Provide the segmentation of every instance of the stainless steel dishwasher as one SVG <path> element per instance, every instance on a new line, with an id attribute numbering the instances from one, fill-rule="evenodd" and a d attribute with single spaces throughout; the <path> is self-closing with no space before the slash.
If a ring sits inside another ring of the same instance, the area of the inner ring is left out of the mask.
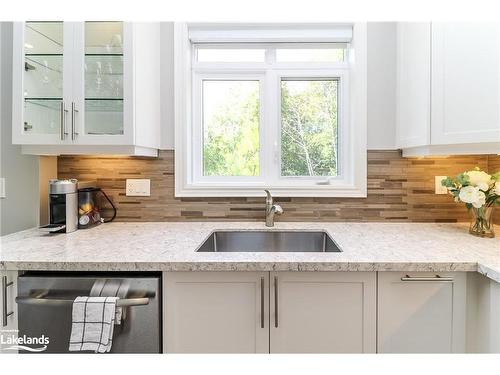
<path id="1" fill-rule="evenodd" d="M 123 308 L 123 318 L 120 324 L 115 326 L 111 353 L 161 353 L 162 349 L 161 330 L 161 274 L 155 273 L 109 273 L 57 272 L 29 272 L 19 277 L 18 284 L 18 298 L 19 336 L 36 337 L 43 335 L 49 338 L 47 349 L 42 353 L 67 353 L 71 331 L 72 319 L 72 302 L 78 296 L 90 296 L 95 284 L 104 280 L 111 280 L 127 286 L 123 296 L 120 296 L 120 304 Z"/>

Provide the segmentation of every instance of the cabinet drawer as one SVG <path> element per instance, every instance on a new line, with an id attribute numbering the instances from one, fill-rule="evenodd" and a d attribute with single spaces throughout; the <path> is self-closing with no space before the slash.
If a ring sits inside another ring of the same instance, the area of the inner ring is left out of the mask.
<path id="1" fill-rule="evenodd" d="M 465 273 L 419 273 L 379 272 L 378 277 L 378 352 L 383 353 L 452 353 L 465 351 L 465 309 L 466 277 Z"/>

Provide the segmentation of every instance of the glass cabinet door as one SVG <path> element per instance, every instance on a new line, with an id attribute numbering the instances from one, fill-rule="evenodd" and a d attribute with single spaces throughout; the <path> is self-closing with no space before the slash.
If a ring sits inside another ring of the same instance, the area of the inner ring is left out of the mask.
<path id="1" fill-rule="evenodd" d="M 123 28 L 123 22 L 92 21 L 84 23 L 84 85 L 83 89 L 84 101 L 84 122 L 83 130 L 84 136 L 101 135 L 124 135 L 124 94 L 123 83 L 124 79 Z"/>
<path id="2" fill-rule="evenodd" d="M 64 138 L 63 122 L 65 114 L 63 106 L 63 57 L 64 27 L 63 22 L 25 22 L 24 27 L 24 37 L 23 56 L 24 60 L 23 79 L 23 134 L 30 135 L 54 134 Z"/>

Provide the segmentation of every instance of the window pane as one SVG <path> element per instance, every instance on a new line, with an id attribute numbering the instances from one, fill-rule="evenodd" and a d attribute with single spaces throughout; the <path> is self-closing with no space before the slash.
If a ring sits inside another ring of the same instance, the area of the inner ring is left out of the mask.
<path id="1" fill-rule="evenodd" d="M 344 62 L 344 49 L 340 48 L 313 48 L 301 49 L 298 48 L 294 49 L 276 49 L 276 60 L 279 62 Z"/>
<path id="2" fill-rule="evenodd" d="M 337 165 L 338 146 L 337 105 L 338 81 L 333 79 L 329 80 L 281 80 L 281 176 L 336 176 L 338 172 Z"/>
<path id="3" fill-rule="evenodd" d="M 265 59 L 265 49 L 228 49 L 230 48 L 222 49 L 215 49 L 199 48 L 197 51 L 197 57 L 198 61 L 203 62 L 263 62 Z"/>
<path id="4" fill-rule="evenodd" d="M 202 92 L 203 110 L 203 167 L 205 176 L 259 176 L 259 128 L 260 106 L 259 99 L 260 85 L 259 81 L 230 80 L 204 80 Z"/>

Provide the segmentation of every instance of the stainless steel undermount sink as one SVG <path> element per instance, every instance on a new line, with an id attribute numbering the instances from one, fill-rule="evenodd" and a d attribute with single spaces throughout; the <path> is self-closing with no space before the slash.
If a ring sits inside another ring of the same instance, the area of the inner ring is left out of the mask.
<path id="1" fill-rule="evenodd" d="M 342 251 L 332 238 L 324 231 L 215 231 L 206 239 L 196 251 L 199 252 L 340 252 Z"/>

